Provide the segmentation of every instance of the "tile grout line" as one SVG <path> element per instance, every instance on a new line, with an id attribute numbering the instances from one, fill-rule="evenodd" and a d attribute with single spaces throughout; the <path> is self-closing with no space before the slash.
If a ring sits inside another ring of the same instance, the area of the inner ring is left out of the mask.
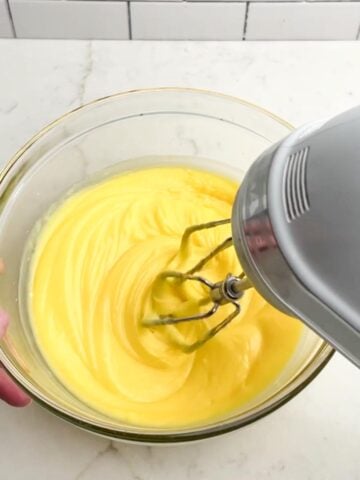
<path id="1" fill-rule="evenodd" d="M 9 0 L 6 0 L 6 3 L 10 20 L 11 24 L 11 27 L 14 38 L 17 38 L 17 36 L 13 19 L 12 12 L 10 6 Z"/>
<path id="2" fill-rule="evenodd" d="M 131 8 L 130 1 L 127 1 L 127 7 L 128 21 L 129 39 L 130 40 L 132 40 L 132 27 L 131 12 Z"/>
<path id="3" fill-rule="evenodd" d="M 246 5 L 245 15 L 244 22 L 243 33 L 242 40 L 246 40 L 247 24 L 248 23 L 249 7 L 250 2 L 248 1 L 247 0 Z"/>

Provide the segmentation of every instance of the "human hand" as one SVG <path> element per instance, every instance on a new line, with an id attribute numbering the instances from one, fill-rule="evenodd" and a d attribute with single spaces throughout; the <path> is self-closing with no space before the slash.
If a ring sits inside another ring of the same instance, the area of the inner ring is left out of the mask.
<path id="1" fill-rule="evenodd" d="M 13 406 L 20 407 L 25 406 L 29 404 L 31 400 L 16 384 L 6 373 L 0 363 L 0 398 L 9 404 Z M 4 336 L 9 322 L 9 317 L 7 313 L 0 309 L 0 339 Z"/>

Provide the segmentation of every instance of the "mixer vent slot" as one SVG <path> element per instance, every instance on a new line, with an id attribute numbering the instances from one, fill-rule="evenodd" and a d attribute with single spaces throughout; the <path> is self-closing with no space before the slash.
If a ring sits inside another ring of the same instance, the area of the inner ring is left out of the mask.
<path id="1" fill-rule="evenodd" d="M 304 214 L 310 207 L 306 181 L 307 173 L 307 162 L 309 151 L 309 147 L 305 147 L 289 156 L 285 167 L 284 184 L 284 194 L 286 214 L 289 223 Z"/>

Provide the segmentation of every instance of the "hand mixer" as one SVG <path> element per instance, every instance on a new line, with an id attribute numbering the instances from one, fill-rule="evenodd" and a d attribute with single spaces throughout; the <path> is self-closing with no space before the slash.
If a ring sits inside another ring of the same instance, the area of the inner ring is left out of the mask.
<path id="1" fill-rule="evenodd" d="M 232 321 L 241 309 L 239 301 L 247 288 L 253 287 L 274 307 L 303 321 L 359 367 L 360 363 L 360 106 L 328 120 L 305 125 L 265 151 L 249 169 L 238 191 L 232 210 L 232 218 L 190 227 L 184 232 L 179 252 L 186 253 L 189 237 L 196 231 L 231 223 L 232 237 L 226 239 L 205 258 L 187 272 L 162 272 L 160 280 L 177 282 L 192 281 L 199 282 L 207 287 L 212 305 L 208 311 L 187 317 L 165 316 L 144 320 L 145 325 L 152 326 L 202 320 L 211 316 L 223 305 L 229 303 L 234 306 L 233 311 L 195 343 L 185 349 L 190 352 L 201 346 Z M 228 275 L 223 281 L 215 284 L 197 274 L 212 257 L 233 244 L 244 272 L 241 276 Z"/>

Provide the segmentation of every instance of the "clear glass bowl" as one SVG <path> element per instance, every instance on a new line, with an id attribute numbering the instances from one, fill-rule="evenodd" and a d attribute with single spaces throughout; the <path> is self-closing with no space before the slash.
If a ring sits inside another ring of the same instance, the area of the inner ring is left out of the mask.
<path id="1" fill-rule="evenodd" d="M 295 395 L 317 375 L 331 357 L 333 350 L 328 344 L 306 328 L 298 348 L 288 365 L 270 387 L 250 403 L 243 406 L 226 417 L 204 425 L 178 429 L 168 428 L 145 428 L 119 422 L 91 409 L 71 394 L 58 380 L 50 370 L 35 343 L 26 311 L 23 307 L 24 285 L 21 279 L 22 262 L 30 230 L 51 204 L 57 201 L 75 185 L 88 182 L 93 176 L 106 169 L 127 170 L 157 164 L 185 164 L 227 174 L 240 179 L 249 166 L 266 147 L 284 137 L 291 129 L 290 125 L 261 108 L 231 97 L 203 91 L 170 88 L 129 92 L 101 99 L 70 112 L 46 127 L 28 142 L 5 167 L 0 176 L 0 251 L 7 270 L 0 278 L 0 305 L 11 314 L 11 324 L 6 337 L 1 343 L 0 360 L 11 375 L 36 401 L 57 415 L 82 428 L 111 438 L 151 443 L 168 443 L 201 439 L 239 428 L 273 411 Z"/>

